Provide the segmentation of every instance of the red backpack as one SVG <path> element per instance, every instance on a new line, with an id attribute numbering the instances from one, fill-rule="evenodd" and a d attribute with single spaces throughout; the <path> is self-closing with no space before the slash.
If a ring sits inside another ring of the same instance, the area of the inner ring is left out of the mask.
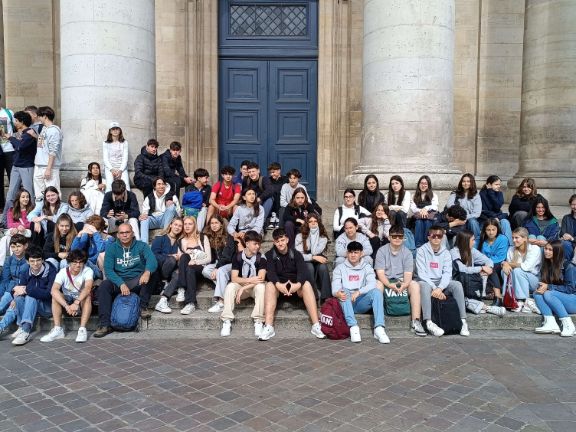
<path id="1" fill-rule="evenodd" d="M 343 312 L 338 300 L 332 297 L 325 301 L 320 310 L 320 323 L 322 332 L 330 339 L 338 340 L 342 339 L 346 339 L 350 337 L 350 331 L 344 317 Z"/>

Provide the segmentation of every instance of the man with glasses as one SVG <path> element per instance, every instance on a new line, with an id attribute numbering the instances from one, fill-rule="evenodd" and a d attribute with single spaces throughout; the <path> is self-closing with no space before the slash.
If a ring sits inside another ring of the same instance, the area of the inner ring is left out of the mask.
<path id="1" fill-rule="evenodd" d="M 99 311 L 99 326 L 93 336 L 100 339 L 113 331 L 111 327 L 111 311 L 114 298 L 118 295 L 128 296 L 132 291 L 140 295 L 141 319 L 149 319 L 151 315 L 147 308 L 152 288 L 156 282 L 151 278 L 157 267 L 157 261 L 150 247 L 145 243 L 135 239 L 131 224 L 123 223 L 118 227 L 117 240 L 107 247 L 104 260 L 104 269 L 105 279 L 98 289 Z"/>
<path id="2" fill-rule="evenodd" d="M 87 332 L 86 327 L 92 311 L 91 294 L 94 279 L 93 270 L 86 266 L 87 257 L 85 252 L 76 248 L 70 252 L 67 258 L 68 266 L 60 270 L 57 274 L 51 289 L 52 301 L 51 306 L 54 326 L 47 335 L 43 336 L 40 340 L 42 342 L 52 342 L 55 340 L 64 338 L 65 334 L 61 325 L 63 310 L 71 317 L 80 316 L 80 325 L 75 342 L 82 343 L 87 341 Z"/>
<path id="3" fill-rule="evenodd" d="M 388 290 L 397 295 L 403 295 L 407 291 L 410 302 L 412 322 L 411 323 L 411 329 L 417 336 L 426 336 L 427 334 L 422 325 L 420 320 L 421 314 L 420 289 L 420 285 L 412 279 L 414 266 L 413 257 L 411 252 L 404 244 L 404 228 L 399 225 L 395 225 L 390 228 L 389 235 L 390 243 L 380 247 L 376 255 L 376 259 L 374 267 L 378 279 L 377 283 L 379 288 Z"/>
<path id="4" fill-rule="evenodd" d="M 428 242 L 426 243 L 417 250 L 416 265 L 418 280 L 420 284 L 423 319 L 425 321 L 427 330 L 433 335 L 439 337 L 444 334 L 444 330 L 437 326 L 431 319 L 431 298 L 433 297 L 439 300 L 446 300 L 446 294 L 451 294 L 457 302 L 462 322 L 462 328 L 460 334 L 463 336 L 469 336 L 469 331 L 466 319 L 465 299 L 463 289 L 460 282 L 452 280 L 452 259 L 450 253 L 443 244 L 444 230 L 441 226 L 434 225 L 428 229 Z"/>

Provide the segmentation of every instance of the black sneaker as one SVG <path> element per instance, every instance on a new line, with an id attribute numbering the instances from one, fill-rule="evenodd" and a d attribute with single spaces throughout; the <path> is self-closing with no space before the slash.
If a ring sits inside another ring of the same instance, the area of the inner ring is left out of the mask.
<path id="1" fill-rule="evenodd" d="M 140 315 L 141 319 L 145 319 L 146 320 L 150 318 L 151 318 L 152 314 L 147 308 L 142 308 L 141 311 Z"/>
<path id="2" fill-rule="evenodd" d="M 113 332 L 113 330 L 111 327 L 107 326 L 101 326 L 97 328 L 93 335 L 93 337 L 97 338 L 101 338 Z"/>

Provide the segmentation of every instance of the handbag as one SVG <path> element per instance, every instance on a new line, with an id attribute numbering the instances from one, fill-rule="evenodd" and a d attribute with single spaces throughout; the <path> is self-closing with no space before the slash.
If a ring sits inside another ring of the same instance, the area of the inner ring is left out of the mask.
<path id="1" fill-rule="evenodd" d="M 407 289 L 406 289 L 399 293 L 394 290 L 389 288 L 385 288 L 383 293 L 385 314 L 389 316 L 401 316 L 410 315 L 410 306 L 408 294 Z M 400 283 L 400 281 L 391 278 L 390 283 Z"/>
<path id="2" fill-rule="evenodd" d="M 516 299 L 513 285 L 512 280 L 512 274 L 510 274 L 507 279 L 506 288 L 503 300 L 503 306 L 507 309 L 512 310 L 510 309 L 515 309 L 518 307 L 518 303 Z"/>

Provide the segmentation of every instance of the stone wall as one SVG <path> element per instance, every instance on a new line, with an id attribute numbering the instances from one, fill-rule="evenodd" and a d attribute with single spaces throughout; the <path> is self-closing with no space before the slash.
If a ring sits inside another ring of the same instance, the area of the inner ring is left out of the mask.
<path id="1" fill-rule="evenodd" d="M 56 28 L 59 2 L 55 0 L 3 0 L 4 34 L 4 48 L 6 104 L 9 108 L 20 109 L 27 105 L 48 105 L 56 108 L 58 123 L 59 119 L 59 81 L 58 76 L 59 50 L 55 48 L 59 33 Z"/>

